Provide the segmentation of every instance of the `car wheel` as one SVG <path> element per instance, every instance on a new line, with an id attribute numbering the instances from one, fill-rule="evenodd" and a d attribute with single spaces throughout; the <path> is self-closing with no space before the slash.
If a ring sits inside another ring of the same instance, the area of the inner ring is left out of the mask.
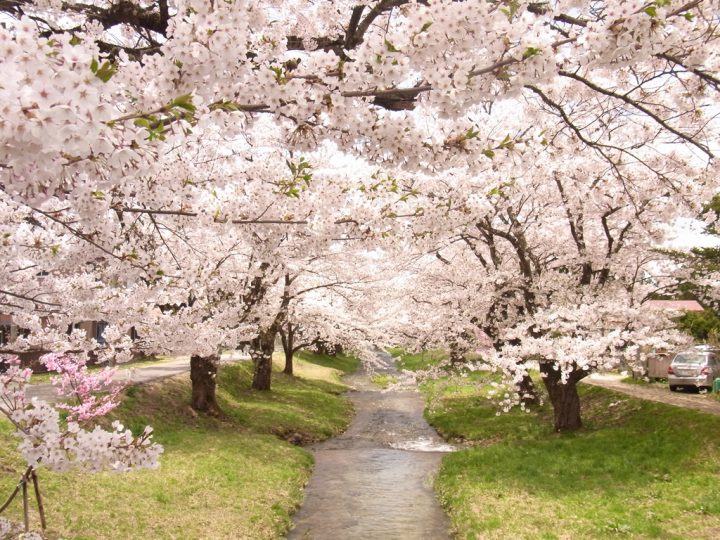
<path id="1" fill-rule="evenodd" d="M 678 385 L 669 385 L 669 388 L 671 392 L 676 392 L 678 389 Z"/>

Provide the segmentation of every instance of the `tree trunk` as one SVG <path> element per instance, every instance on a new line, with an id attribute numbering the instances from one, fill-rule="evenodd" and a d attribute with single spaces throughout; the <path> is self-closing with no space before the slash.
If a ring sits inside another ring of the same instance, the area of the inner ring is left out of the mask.
<path id="1" fill-rule="evenodd" d="M 283 371 L 284 374 L 293 375 L 293 364 L 294 342 L 294 330 L 291 323 L 287 323 L 287 333 L 281 328 L 279 332 L 281 337 L 285 359 L 285 365 Z"/>
<path id="2" fill-rule="evenodd" d="M 314 349 L 316 353 L 316 354 L 323 355 L 327 355 L 329 354 L 329 350 L 326 342 L 323 341 L 318 339 L 314 343 Z"/>
<path id="3" fill-rule="evenodd" d="M 526 405 L 535 405 L 539 404 L 539 400 L 535 386 L 533 381 L 531 377 L 526 374 L 521 381 L 518 389 L 520 396 L 521 402 Z"/>
<path id="4" fill-rule="evenodd" d="M 561 380 L 561 372 L 550 362 L 540 362 L 540 370 L 554 410 L 554 427 L 556 432 L 573 431 L 582 427 L 579 396 L 577 392 L 577 383 L 587 375 L 586 371 L 575 369 L 570 373 L 565 384 Z"/>
<path id="5" fill-rule="evenodd" d="M 250 349 L 250 353 L 254 366 L 254 371 L 252 384 L 252 388 L 258 390 L 271 390 L 272 361 L 272 355 L 274 351 L 275 331 L 269 330 L 261 331 L 257 338 L 253 339 Z"/>
<path id="6" fill-rule="evenodd" d="M 289 375 L 293 375 L 293 353 L 291 349 L 285 351 L 285 365 L 282 373 Z"/>
<path id="7" fill-rule="evenodd" d="M 216 400 L 216 384 L 217 364 L 220 356 L 215 355 L 205 357 L 199 356 L 191 356 L 191 366 L 190 373 L 192 384 L 192 398 L 191 405 L 193 409 L 215 415 L 222 414 Z"/>

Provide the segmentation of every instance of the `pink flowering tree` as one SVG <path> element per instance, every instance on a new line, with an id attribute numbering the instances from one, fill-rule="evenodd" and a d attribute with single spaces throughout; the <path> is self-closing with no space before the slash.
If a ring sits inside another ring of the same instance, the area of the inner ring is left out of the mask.
<path id="1" fill-rule="evenodd" d="M 14 491 L 0 509 L 0 513 L 6 509 L 17 495 L 22 491 L 25 530 L 29 530 L 28 498 L 28 484 L 33 484 L 43 530 L 46 525 L 37 472 L 42 466 L 56 473 L 77 470 L 91 472 L 110 470 L 121 472 L 132 470 L 157 467 L 162 447 L 152 441 L 152 428 L 148 427 L 136 437 L 118 421 L 114 421 L 110 429 L 101 428 L 98 422 L 118 405 L 118 395 L 123 387 L 112 383 L 113 369 L 106 369 L 96 374 L 89 373 L 82 359 L 69 355 L 49 354 L 42 358 L 48 369 L 58 374 L 52 379 L 61 401 L 54 405 L 26 395 L 26 387 L 32 373 L 30 369 L 22 369 L 18 358 L 6 355 L 0 357 L 8 368 L 0 376 L 0 414 L 11 422 L 20 441 L 18 449 L 26 461 L 27 467 Z"/>

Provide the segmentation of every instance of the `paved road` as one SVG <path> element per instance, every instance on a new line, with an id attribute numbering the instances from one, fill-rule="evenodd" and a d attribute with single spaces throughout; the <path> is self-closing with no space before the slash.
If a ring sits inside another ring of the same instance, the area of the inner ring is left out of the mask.
<path id="1" fill-rule="evenodd" d="M 188 371 L 190 367 L 190 356 L 180 356 L 167 361 L 151 362 L 140 364 L 136 367 L 118 370 L 115 380 L 122 383 L 131 384 L 138 384 L 179 374 Z M 58 399 L 55 387 L 49 383 L 40 383 L 42 384 L 28 385 L 26 394 L 29 398 L 36 397 L 51 403 Z M 249 359 L 248 357 L 236 351 L 232 351 L 221 356 L 221 362 L 230 362 Z"/>
<path id="2" fill-rule="evenodd" d="M 584 383 L 607 388 L 634 397 L 691 409 L 695 409 L 712 414 L 720 415 L 720 403 L 712 394 L 702 394 L 687 392 L 671 392 L 667 386 L 629 384 L 621 382 L 622 376 L 610 374 L 594 374 L 583 380 Z"/>

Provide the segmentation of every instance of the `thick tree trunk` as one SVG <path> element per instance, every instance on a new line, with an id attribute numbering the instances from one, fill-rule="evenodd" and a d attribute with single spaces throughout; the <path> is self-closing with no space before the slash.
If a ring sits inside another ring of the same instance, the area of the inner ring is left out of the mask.
<path id="1" fill-rule="evenodd" d="M 254 366 L 254 371 L 252 384 L 252 388 L 258 390 L 271 390 L 272 362 L 272 355 L 274 351 L 275 331 L 266 330 L 261 332 L 257 338 L 253 339 L 250 349 L 250 353 Z"/>
<path id="2" fill-rule="evenodd" d="M 539 402 L 538 394 L 533 381 L 531 377 L 526 374 L 521 381 L 518 390 L 519 390 L 520 398 L 521 402 L 525 405 L 537 405 Z"/>
<path id="3" fill-rule="evenodd" d="M 561 380 L 561 372 L 550 362 L 540 362 L 540 370 L 554 410 L 554 427 L 556 432 L 573 431 L 582 427 L 579 396 L 577 392 L 577 383 L 586 376 L 588 372 L 575 369 L 569 375 L 565 384 Z"/>
<path id="4" fill-rule="evenodd" d="M 202 411 L 212 415 L 219 415 L 221 412 L 216 400 L 216 384 L 217 364 L 219 360 L 218 355 L 204 357 L 200 356 L 191 356 L 191 368 L 190 373 L 192 385 L 192 399 L 191 404 L 192 408 L 198 411 Z"/>

